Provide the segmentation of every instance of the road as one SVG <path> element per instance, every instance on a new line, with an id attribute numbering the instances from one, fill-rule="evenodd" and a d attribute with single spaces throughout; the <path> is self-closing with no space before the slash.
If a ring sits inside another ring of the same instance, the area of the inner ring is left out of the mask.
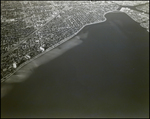
<path id="1" fill-rule="evenodd" d="M 51 18 L 42 26 L 27 36 L 28 37 L 23 38 L 23 40 L 14 47 L 8 51 L 8 52 L 3 55 L 1 55 L 1 59 L 2 58 L 8 55 L 9 54 L 15 49 L 22 43 L 32 36 L 33 34 L 40 30 L 47 25 L 50 21 L 59 15 L 58 11 L 57 14 L 56 13 L 55 17 Z M 62 8 L 62 10 L 63 10 L 63 9 Z"/>

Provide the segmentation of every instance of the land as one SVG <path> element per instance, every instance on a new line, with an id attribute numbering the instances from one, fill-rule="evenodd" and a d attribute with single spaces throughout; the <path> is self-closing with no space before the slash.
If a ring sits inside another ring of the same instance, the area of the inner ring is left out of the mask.
<path id="1" fill-rule="evenodd" d="M 105 20 L 104 15 L 109 12 L 115 11 L 119 11 L 119 7 L 121 12 L 124 12 L 130 16 L 134 20 L 149 31 L 149 13 L 148 15 L 149 2 L 146 1 L 134 2 L 133 6 L 137 7 L 137 10 L 133 10 L 127 7 L 122 6 L 124 5 L 131 5 L 131 2 L 120 2 L 114 1 L 116 2 L 106 1 L 93 1 L 95 2 L 87 1 L 49 1 L 45 2 L 41 1 L 1 1 L 1 12 L 2 10 L 1 19 L 1 35 L 2 33 L 1 42 L 1 82 L 5 81 L 23 66 L 39 56 L 43 53 L 52 49 L 61 44 L 64 39 L 69 38 L 75 35 L 80 29 L 89 24 L 94 23 L 99 23 Z M 145 3 L 146 5 L 146 10 L 145 7 Z"/>
<path id="2" fill-rule="evenodd" d="M 132 10 L 131 8 L 125 7 L 123 7 L 119 10 L 125 13 L 130 16 L 133 20 L 139 23 L 140 23 L 140 25 L 144 28 L 146 28 L 149 33 L 149 10 L 148 12 L 149 7 L 148 9 L 149 4 L 145 4 L 147 5 L 142 5 L 135 8 L 138 10 Z"/>

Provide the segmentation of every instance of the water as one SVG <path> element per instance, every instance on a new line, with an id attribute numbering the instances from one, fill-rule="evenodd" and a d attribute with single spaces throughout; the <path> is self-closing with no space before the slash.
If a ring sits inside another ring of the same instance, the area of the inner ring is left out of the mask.
<path id="1" fill-rule="evenodd" d="M 148 73 L 149 69 L 149 36 L 148 32 L 124 13 L 108 13 L 106 16 L 107 20 L 103 23 L 87 26 L 79 34 L 85 32 L 89 33 L 87 39 L 81 39 L 83 42 L 50 61 L 38 67 L 35 71 L 26 81 L 17 84 L 13 84 L 13 88 L 1 101 L 1 111 L 2 117 L 149 117 L 149 112 L 149 77 Z"/>

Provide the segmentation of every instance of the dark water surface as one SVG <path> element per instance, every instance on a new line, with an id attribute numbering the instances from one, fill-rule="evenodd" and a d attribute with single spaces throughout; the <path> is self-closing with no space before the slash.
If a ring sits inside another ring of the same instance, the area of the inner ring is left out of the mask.
<path id="1" fill-rule="evenodd" d="M 88 38 L 83 40 L 83 43 L 69 50 L 62 55 L 51 61 L 39 67 L 25 82 L 16 84 L 10 93 L 1 99 L 1 117 L 148 117 L 149 115 L 149 66 L 149 36 L 148 32 L 124 13 L 110 13 L 106 15 L 107 20 L 105 22 L 85 27 L 81 32 L 89 31 Z"/>

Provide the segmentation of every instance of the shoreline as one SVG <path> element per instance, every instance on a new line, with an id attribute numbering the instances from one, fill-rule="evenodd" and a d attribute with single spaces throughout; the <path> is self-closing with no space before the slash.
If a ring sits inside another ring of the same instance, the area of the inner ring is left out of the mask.
<path id="1" fill-rule="evenodd" d="M 3 117 L 17 117 L 15 118 L 24 117 L 54 117 L 63 116 L 65 117 L 69 115 L 79 117 L 77 116 L 87 117 L 85 116 L 104 117 L 110 116 L 117 117 L 130 117 L 128 116 L 143 117 L 148 116 L 148 83 L 149 59 L 148 55 L 149 51 L 149 34 L 127 15 L 119 12 L 120 13 L 109 13 L 105 15 L 107 20 L 100 24 L 96 24 L 84 27 L 76 36 L 71 39 L 32 61 L 23 67 L 3 83 L 1 84 L 2 88 L 1 94 L 2 104 L 2 113 Z M 87 23 L 92 23 L 91 21 L 104 21 L 103 14 L 98 17 L 94 17 L 97 19 L 89 19 Z M 70 32 L 66 36 L 70 36 L 79 30 L 83 24 Z M 43 53 L 41 52 L 36 54 Z"/>
<path id="2" fill-rule="evenodd" d="M 66 38 L 55 44 L 51 47 L 46 50 L 33 58 L 20 65 L 14 72 L 1 79 L 1 83 L 3 83 L 4 82 L 12 76 L 19 70 L 34 60 L 40 57 L 50 51 L 63 44 L 64 42 L 65 44 L 67 40 L 68 41 L 72 39 L 74 37 L 83 29 L 87 26 L 88 26 L 104 22 L 108 19 L 105 17 L 106 14 L 111 13 L 124 13 L 126 12 L 122 12 L 118 10 L 113 10 L 115 11 L 109 11 L 103 14 L 104 20 L 104 21 L 95 22 L 86 24 L 81 27 L 77 32 L 70 36 Z M 129 14 L 128 16 L 130 17 Z"/>

